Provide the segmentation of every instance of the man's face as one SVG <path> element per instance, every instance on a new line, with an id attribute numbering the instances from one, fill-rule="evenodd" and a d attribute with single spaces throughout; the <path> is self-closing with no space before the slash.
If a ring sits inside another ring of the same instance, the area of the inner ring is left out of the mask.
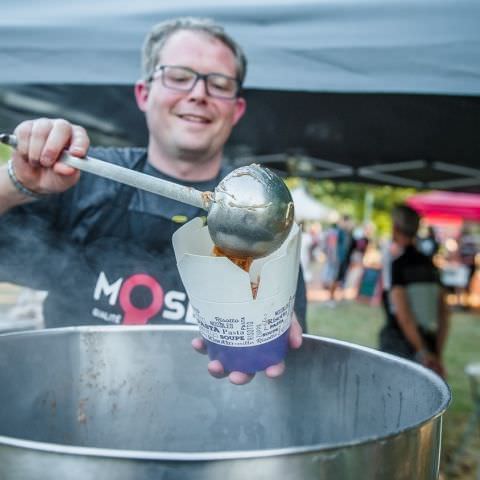
<path id="1" fill-rule="evenodd" d="M 173 157 L 194 161 L 200 158 L 212 158 L 220 153 L 230 134 L 232 128 L 245 112 L 245 100 L 240 98 L 230 99 L 218 99 L 207 95 L 204 80 L 199 80 L 190 92 L 181 92 L 164 87 L 158 75 L 149 85 L 139 81 L 136 86 L 136 95 L 139 108 L 145 112 L 150 135 L 150 142 L 154 142 L 154 150 Z M 218 73 L 236 78 L 235 56 L 230 49 L 220 41 L 202 32 L 178 31 L 168 39 L 161 52 L 157 64 L 187 67 L 201 74 Z"/>

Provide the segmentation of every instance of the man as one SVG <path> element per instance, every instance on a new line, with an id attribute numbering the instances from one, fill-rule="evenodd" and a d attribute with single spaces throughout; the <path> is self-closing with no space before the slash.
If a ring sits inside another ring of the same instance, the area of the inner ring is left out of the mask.
<path id="1" fill-rule="evenodd" d="M 0 247 L 3 251 L 0 263 L 0 280 L 13 281 L 50 291 L 44 305 L 46 326 L 89 324 L 126 324 L 192 322 L 193 316 L 176 268 L 170 236 L 185 221 L 205 213 L 201 210 L 87 174 L 83 174 L 56 161 L 64 149 L 79 157 L 86 156 L 90 141 L 85 130 L 64 120 L 39 119 L 22 123 L 15 129 L 19 144 L 7 168 L 0 169 Z M 212 190 L 227 171 L 222 165 L 223 148 L 233 127 L 245 113 L 246 103 L 240 94 L 246 70 L 246 60 L 241 47 L 218 26 L 210 20 L 183 18 L 156 25 L 147 36 L 143 51 L 143 78 L 135 84 L 135 94 L 138 106 L 145 114 L 149 134 L 148 149 L 91 149 L 88 154 L 152 175 L 203 190 Z M 296 314 L 304 322 L 306 301 L 303 281 L 300 277 L 297 295 Z M 290 335 L 291 347 L 299 347 L 301 343 L 301 327 L 294 317 Z M 217 377 L 225 374 L 220 362 L 210 362 L 209 371 Z M 229 376 L 233 383 L 245 383 L 250 377 L 232 371 Z M 284 368 L 282 364 L 270 367 L 266 372 L 271 378 L 280 375 Z M 203 343 L 198 339 L 193 342 L 196 349 L 203 350 Z"/>
<path id="2" fill-rule="evenodd" d="M 391 269 L 391 282 L 389 290 L 385 292 L 384 301 L 387 317 L 386 325 L 380 333 L 380 347 L 383 351 L 416 361 L 444 376 L 445 372 L 442 357 L 448 333 L 448 311 L 443 290 L 440 284 L 439 273 L 433 264 L 431 259 L 418 251 L 415 246 L 415 240 L 419 224 L 419 215 L 408 206 L 397 206 L 392 213 L 393 225 L 393 241 L 401 252 L 393 261 Z"/>

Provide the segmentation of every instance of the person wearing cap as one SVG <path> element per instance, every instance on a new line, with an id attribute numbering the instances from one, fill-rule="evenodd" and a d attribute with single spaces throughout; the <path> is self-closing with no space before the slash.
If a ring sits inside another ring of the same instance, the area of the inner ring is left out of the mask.
<path id="1" fill-rule="evenodd" d="M 149 134 L 147 148 L 89 148 L 90 141 L 85 128 L 62 119 L 39 119 L 22 122 L 15 130 L 18 144 L 7 166 L 0 167 L 0 281 L 7 281 L 49 291 L 44 306 L 45 325 L 49 327 L 98 324 L 194 323 L 192 309 L 177 271 L 171 240 L 172 233 L 186 221 L 205 214 L 202 210 L 88 174 L 84 174 L 57 161 L 64 148 L 77 157 L 90 155 L 128 168 L 204 191 L 211 191 L 230 170 L 223 163 L 223 148 L 233 128 L 244 115 L 247 106 L 241 92 L 248 64 L 242 49 L 221 26 L 209 19 L 179 18 L 156 24 L 147 35 L 143 48 L 142 78 L 135 83 L 135 96 L 139 109 L 144 112 Z M 290 337 L 291 347 L 299 347 L 302 341 L 300 323 L 305 327 L 306 294 L 303 279 L 300 273 Z M 244 383 L 251 378 L 239 372 L 224 372 L 222 365 L 215 361 L 209 363 L 209 372 L 218 377 L 228 375 L 233 383 Z M 282 373 L 284 364 L 267 368 L 266 375 L 274 377 Z M 203 349 L 202 341 L 196 340 L 193 345 L 199 350 Z"/>
<path id="2" fill-rule="evenodd" d="M 408 206 L 400 205 L 392 211 L 393 229 L 393 241 L 397 247 L 398 254 L 391 264 L 391 276 L 388 289 L 383 297 L 386 314 L 386 324 L 380 332 L 380 350 L 418 362 L 445 377 L 445 370 L 442 357 L 447 339 L 449 322 L 449 314 L 438 270 L 433 264 L 431 259 L 417 250 L 415 243 L 419 222 L 419 215 Z"/>

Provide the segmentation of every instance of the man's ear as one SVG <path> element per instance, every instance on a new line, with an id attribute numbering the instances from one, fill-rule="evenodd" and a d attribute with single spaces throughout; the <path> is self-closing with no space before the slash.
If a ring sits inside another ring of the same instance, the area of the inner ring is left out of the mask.
<path id="1" fill-rule="evenodd" d="M 149 84 L 144 80 L 138 80 L 135 85 L 134 89 L 135 93 L 136 102 L 139 109 L 144 112 L 146 112 L 149 93 Z"/>
<path id="2" fill-rule="evenodd" d="M 235 100 L 235 102 L 236 102 L 234 115 L 233 120 L 233 126 L 234 124 L 235 126 L 245 113 L 247 104 L 246 99 L 242 98 L 244 97 L 240 97 Z"/>

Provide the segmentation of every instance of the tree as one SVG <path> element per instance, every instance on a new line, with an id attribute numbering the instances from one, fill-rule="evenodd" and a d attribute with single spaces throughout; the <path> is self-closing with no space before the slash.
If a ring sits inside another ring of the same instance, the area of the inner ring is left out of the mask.
<path id="1" fill-rule="evenodd" d="M 415 189 L 384 185 L 373 185 L 349 182 L 334 182 L 330 180 L 324 180 L 320 181 L 312 179 L 305 180 L 297 177 L 291 177 L 287 179 L 287 184 L 291 189 L 303 182 L 311 195 L 321 202 L 343 214 L 351 215 L 357 224 L 363 223 L 367 218 L 368 203 L 366 199 L 370 196 L 373 200 L 370 221 L 375 225 L 377 236 L 389 235 L 391 230 L 391 222 L 390 213 L 395 205 L 403 202 L 410 196 L 419 191 Z"/>

